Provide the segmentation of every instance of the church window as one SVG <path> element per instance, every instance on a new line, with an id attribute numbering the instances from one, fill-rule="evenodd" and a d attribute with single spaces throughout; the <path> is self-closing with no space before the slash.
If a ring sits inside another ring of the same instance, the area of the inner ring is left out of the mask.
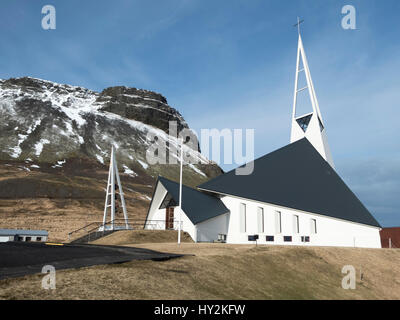
<path id="1" fill-rule="evenodd" d="M 311 219 L 311 234 L 316 234 L 317 232 L 317 230 L 316 219 Z"/>
<path id="2" fill-rule="evenodd" d="M 257 210 L 257 215 L 258 229 L 258 233 L 264 233 L 264 209 L 260 207 L 258 207 Z"/>
<path id="3" fill-rule="evenodd" d="M 303 117 L 296 119 L 297 122 L 304 132 L 306 132 L 307 129 L 313 114 L 310 114 Z"/>
<path id="4" fill-rule="evenodd" d="M 299 216 L 297 215 L 293 215 L 293 225 L 294 233 L 297 234 L 299 233 Z"/>
<path id="5" fill-rule="evenodd" d="M 280 234 L 282 232 L 281 217 L 281 212 L 279 211 L 275 211 L 275 227 L 276 225 L 275 229 L 277 234 Z"/>
<path id="6" fill-rule="evenodd" d="M 240 219 L 240 231 L 241 233 L 245 233 L 246 231 L 246 205 L 244 203 L 240 203 L 240 213 L 239 211 Z"/>

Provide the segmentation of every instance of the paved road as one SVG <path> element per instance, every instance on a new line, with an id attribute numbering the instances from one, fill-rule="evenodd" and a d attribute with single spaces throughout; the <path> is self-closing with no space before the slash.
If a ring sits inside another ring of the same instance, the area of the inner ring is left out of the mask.
<path id="1" fill-rule="evenodd" d="M 44 265 L 52 265 L 58 270 L 62 269 L 77 268 L 96 265 L 120 263 L 136 260 L 154 260 L 158 261 L 181 257 L 182 255 L 163 253 L 145 249 L 113 246 L 109 246 L 66 244 L 62 246 L 48 245 L 43 243 L 9 242 L 4 243 L 0 243 L 0 279 L 22 276 L 30 274 L 40 273 Z"/>

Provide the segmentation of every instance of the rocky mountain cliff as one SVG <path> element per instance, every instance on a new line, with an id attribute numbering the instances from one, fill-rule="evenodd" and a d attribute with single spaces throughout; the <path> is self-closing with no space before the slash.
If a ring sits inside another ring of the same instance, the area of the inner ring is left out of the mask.
<path id="1" fill-rule="evenodd" d="M 146 162 L 146 151 L 150 143 L 147 138 L 147 133 L 151 131 L 170 145 L 178 146 L 177 138 L 167 135 L 169 121 L 175 120 L 179 130 L 189 127 L 178 111 L 168 105 L 166 99 L 161 95 L 150 91 L 123 87 L 114 87 L 108 88 L 99 93 L 84 88 L 58 84 L 33 78 L 20 78 L 0 81 L 0 160 L 24 160 L 29 159 L 39 162 L 52 163 L 56 165 L 70 158 L 92 158 L 105 165 L 109 158 L 111 145 L 116 147 L 120 165 L 129 172 L 138 167 L 154 176 L 159 173 L 168 175 L 169 166 L 158 166 L 154 169 Z M 193 171 L 194 175 L 206 177 L 213 174 L 207 166 L 217 169 L 214 165 L 195 150 L 188 150 L 194 158 L 199 160 L 200 166 L 189 166 L 188 171 Z"/>
<path id="2" fill-rule="evenodd" d="M 57 212 L 62 216 L 66 215 L 73 200 L 80 201 L 72 210 L 79 216 L 79 206 L 91 204 L 91 213 L 96 214 L 96 219 L 101 217 L 109 159 L 112 144 L 116 149 L 117 160 L 131 211 L 142 218 L 144 212 L 150 198 L 153 184 L 159 174 L 177 180 L 179 175 L 179 164 L 151 165 L 146 159 L 146 151 L 151 143 L 148 137 L 149 132 L 164 141 L 169 148 L 179 148 L 178 138 L 168 135 L 169 121 L 176 120 L 178 130 L 185 128 L 189 129 L 188 125 L 177 110 L 168 105 L 166 98 L 157 93 L 141 89 L 122 87 L 111 87 L 98 92 L 79 87 L 59 84 L 34 78 L 25 77 L 0 81 L 0 213 L 12 218 L 19 215 L 34 214 L 43 216 L 50 212 Z M 198 164 L 187 164 L 184 168 L 184 176 L 185 184 L 196 185 L 221 173 L 221 169 L 204 157 L 197 151 L 185 146 L 186 153 L 198 160 Z M 53 209 L 42 210 L 40 199 L 46 199 L 48 207 Z M 18 226 L 31 227 L 23 224 L 19 219 Z"/>

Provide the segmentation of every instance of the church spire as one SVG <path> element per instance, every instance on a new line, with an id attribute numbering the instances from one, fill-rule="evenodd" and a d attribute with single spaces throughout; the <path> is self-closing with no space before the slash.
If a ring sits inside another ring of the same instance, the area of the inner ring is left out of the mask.
<path id="1" fill-rule="evenodd" d="M 333 160 L 327 140 L 326 131 L 320 110 L 307 60 L 304 49 L 300 32 L 300 23 L 303 23 L 298 19 L 298 23 L 294 26 L 298 26 L 298 44 L 296 70 L 293 107 L 291 137 L 290 141 L 291 143 L 306 137 L 313 146 L 330 165 L 334 168 Z M 300 115 L 297 115 L 296 109 L 297 107 L 298 94 L 304 90 L 308 90 L 312 108 L 312 112 Z M 299 76 L 303 71 L 306 81 L 306 86 L 302 88 L 299 88 Z"/>

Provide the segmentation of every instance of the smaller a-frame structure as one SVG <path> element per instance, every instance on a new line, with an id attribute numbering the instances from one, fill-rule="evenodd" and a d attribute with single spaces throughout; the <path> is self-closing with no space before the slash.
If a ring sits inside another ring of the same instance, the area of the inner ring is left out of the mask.
<path id="1" fill-rule="evenodd" d="M 103 221 L 103 225 L 102 229 L 104 230 L 129 229 L 127 213 L 125 201 L 117 164 L 114 147 L 112 146 L 111 152 L 109 173 L 108 178 L 104 211 Z M 116 206 L 116 201 L 118 198 L 118 194 L 120 199 L 120 200 L 124 217 L 124 222 L 125 226 L 119 227 L 115 226 Z M 109 209 L 110 209 L 111 217 L 110 222 L 106 221 Z M 118 189 L 118 193 L 116 192 Z"/>
<path id="2" fill-rule="evenodd" d="M 297 58 L 295 82 L 293 108 L 291 135 L 290 142 L 292 143 L 305 137 L 329 164 L 334 168 L 334 164 L 330 149 L 328 144 L 326 132 L 315 91 L 302 40 L 300 32 L 300 24 L 301 22 L 298 17 L 298 23 L 294 26 L 298 26 L 298 43 Z M 295 114 L 298 100 L 298 94 L 304 90 L 308 90 L 309 95 L 312 107 L 312 112 L 300 115 Z M 299 88 L 299 76 L 301 72 L 304 72 L 306 80 L 306 86 L 302 88 Z"/>

